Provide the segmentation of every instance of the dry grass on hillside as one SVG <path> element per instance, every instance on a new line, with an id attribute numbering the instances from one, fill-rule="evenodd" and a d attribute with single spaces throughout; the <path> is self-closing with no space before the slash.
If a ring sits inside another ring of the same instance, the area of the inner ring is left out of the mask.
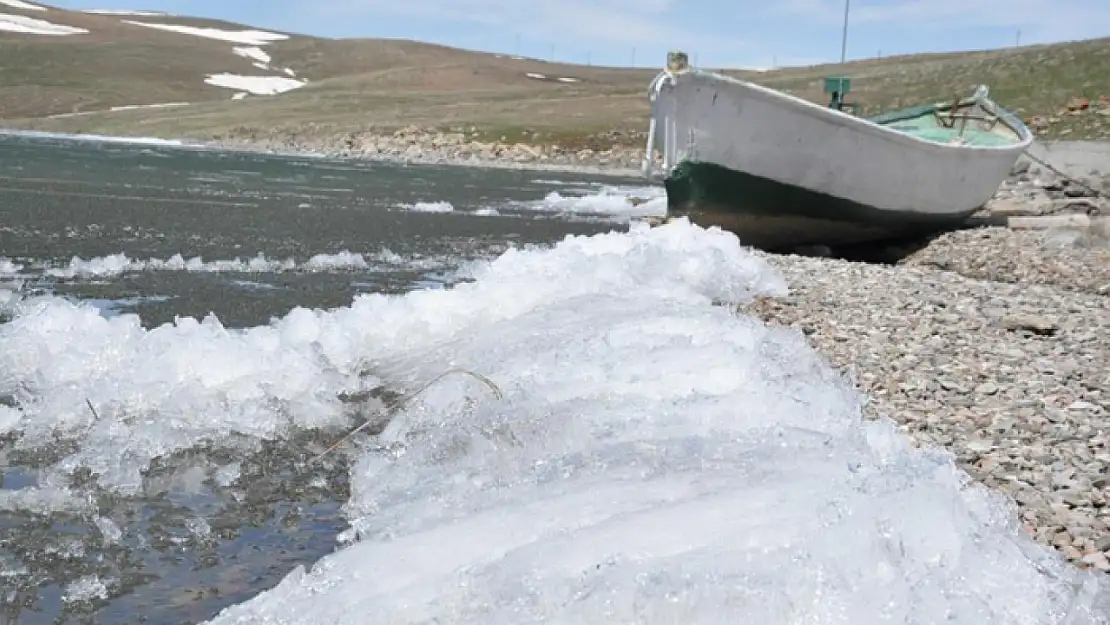
<path id="1" fill-rule="evenodd" d="M 1110 138 L 1110 118 L 1104 115 L 1071 114 L 1068 104 L 1081 99 L 1096 101 L 1102 96 L 1110 96 L 1110 38 L 1093 40 L 979 52 L 911 55 L 852 63 L 844 73 L 853 77 L 853 91 L 849 98 L 859 101 L 867 114 L 884 110 L 967 95 L 979 84 L 988 84 L 994 99 L 1025 118 L 1059 118 L 1045 134 L 1051 136 L 1072 136 L 1076 138 Z M 817 101 L 823 101 L 821 78 L 840 73 L 837 66 L 818 66 L 804 69 L 788 69 L 767 74 L 760 82 Z"/>
<path id="2" fill-rule="evenodd" d="M 402 126 L 473 127 L 488 138 L 565 142 L 614 130 L 627 132 L 628 140 L 638 141 L 648 113 L 645 89 L 656 69 L 620 69 L 561 64 L 460 50 L 432 44 L 394 40 L 334 40 L 297 36 L 265 46 L 277 66 L 288 67 L 311 83 L 285 94 L 230 101 L 230 90 L 204 85 L 204 75 L 217 72 L 256 74 L 249 61 L 231 53 L 232 43 L 123 24 L 123 18 L 222 28 L 248 28 L 215 20 L 169 17 L 102 16 L 51 10 L 50 21 L 88 28 L 88 36 L 43 37 L 0 34 L 0 116 L 11 125 L 57 131 L 147 134 L 201 138 L 285 129 L 344 131 L 396 128 Z M 824 66 L 742 74 L 746 78 L 823 103 L 822 77 L 842 73 L 853 77 L 852 99 L 862 103 L 865 113 L 966 95 L 979 83 L 989 84 L 995 99 L 1026 117 L 1042 116 L 1045 135 L 1081 138 L 1110 138 L 1110 115 L 1067 113 L 1067 103 L 1081 97 L 1094 100 L 1110 92 L 1110 39 L 994 51 L 903 56 L 851 63 L 846 67 Z M 111 106 L 172 101 L 194 102 L 188 107 L 95 113 L 57 119 L 42 119 L 56 113 L 103 110 Z"/>

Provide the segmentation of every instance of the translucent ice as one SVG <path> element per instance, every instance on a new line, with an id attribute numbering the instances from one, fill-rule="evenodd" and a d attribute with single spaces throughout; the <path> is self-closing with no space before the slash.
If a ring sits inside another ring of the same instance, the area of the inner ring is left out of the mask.
<path id="1" fill-rule="evenodd" d="M 391 422 L 381 438 L 381 451 L 365 453 L 353 471 L 350 544 L 309 571 L 297 569 L 277 587 L 218 616 L 213 623 L 733 623 L 847 625 L 910 624 L 1009 625 L 1109 623 L 1106 585 L 1096 577 L 1073 568 L 1020 532 L 1007 501 L 967 482 L 948 454 L 913 448 L 889 422 L 862 422 L 857 394 L 792 331 L 768 328 L 711 301 L 737 301 L 781 288 L 772 274 L 727 236 L 676 223 L 648 232 L 569 240 L 547 253 L 509 252 L 493 263 L 475 284 L 380 303 L 379 323 L 388 328 L 411 327 L 411 342 L 393 345 L 394 368 L 382 371 L 401 379 L 428 379 L 447 363 L 471 368 L 493 378 L 505 395 L 501 401 L 464 376 L 436 385 Z"/>
<path id="2" fill-rule="evenodd" d="M 16 400 L 1 423 L 22 434 L 21 445 L 49 444 L 58 434 L 79 440 L 78 450 L 53 468 L 60 472 L 87 465 L 104 487 L 135 493 L 139 472 L 158 456 L 200 443 L 245 445 L 301 428 L 347 423 L 338 395 L 381 384 L 412 390 L 450 367 L 466 368 L 492 379 L 502 397 L 466 375 L 442 379 L 395 416 L 374 448 L 363 451 L 352 470 L 348 544 L 307 572 L 297 568 L 279 586 L 217 616 L 215 623 L 737 623 L 831 625 L 1108 625 L 1107 589 L 1100 579 L 1071 567 L 1022 533 L 1006 501 L 970 484 L 947 454 L 912 447 L 889 422 L 862 422 L 858 395 L 793 331 L 771 328 L 734 311 L 733 304 L 786 289 L 779 277 L 728 234 L 679 221 L 657 228 L 566 239 L 549 250 L 513 250 L 469 270 L 476 281 L 441 290 L 358 297 L 350 307 L 329 311 L 297 310 L 267 326 L 232 332 L 210 318 L 144 330 L 133 317 L 103 318 L 89 307 L 49 298 L 24 301 L 0 331 L 0 393 Z"/>

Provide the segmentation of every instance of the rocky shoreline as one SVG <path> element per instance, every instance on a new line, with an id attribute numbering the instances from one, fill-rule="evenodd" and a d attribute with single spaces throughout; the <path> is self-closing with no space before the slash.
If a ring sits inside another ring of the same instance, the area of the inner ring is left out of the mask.
<path id="1" fill-rule="evenodd" d="M 1021 162 L 977 218 L 988 221 L 1000 219 L 1033 217 L 1044 221 L 1044 228 L 984 227 L 946 233 L 901 261 L 904 265 L 947 270 L 969 278 L 1010 284 L 1048 285 L 1058 289 L 1110 297 L 1110 175 L 1089 173 L 1071 181 L 1040 167 L 1031 168 L 1028 162 Z M 1077 223 L 1065 223 L 1070 219 Z"/>
<path id="2" fill-rule="evenodd" d="M 762 299 L 744 310 L 770 323 L 798 328 L 834 365 L 847 373 L 870 399 L 865 414 L 890 416 L 917 442 L 946 448 L 973 478 L 1014 498 L 1022 525 L 1038 542 L 1055 548 L 1078 566 L 1110 572 L 1110 225 L 1097 219 L 1085 227 L 1020 230 L 996 227 L 946 233 L 895 264 L 871 264 L 793 255 L 764 255 L 788 279 L 792 293 L 784 299 Z M 1018 167 L 982 216 L 1097 214 L 1108 206 L 1096 193 L 1110 191 L 1110 177 L 1091 176 L 1080 185 L 1070 184 L 1049 172 Z"/>
<path id="3" fill-rule="evenodd" d="M 769 322 L 799 328 L 834 365 L 849 373 L 870 400 L 866 414 L 890 416 L 917 442 L 941 446 L 955 455 L 958 464 L 977 480 L 1014 497 L 1022 525 L 1038 542 L 1055 548 L 1078 566 L 1110 572 L 1110 225 L 1110 176 L 1091 171 L 1072 181 L 1022 161 L 977 218 L 984 220 L 1078 216 L 1093 217 L 1087 225 L 1026 229 L 983 227 L 946 233 L 894 263 L 872 264 L 809 256 L 762 254 L 787 277 L 793 293 L 784 299 L 762 299 L 745 310 Z M 600 148 L 549 146 L 482 140 L 465 131 L 445 133 L 411 126 L 391 133 L 241 133 L 216 139 L 214 145 L 226 148 L 321 155 L 381 161 L 569 171 L 599 174 L 636 175 L 645 150 L 634 147 L 636 136 L 600 138 Z"/>
<path id="4" fill-rule="evenodd" d="M 564 171 L 602 175 L 638 176 L 644 155 L 646 141 L 646 133 L 609 132 L 577 139 L 574 145 L 512 141 L 507 137 L 490 140 L 473 129 L 458 129 L 446 132 L 417 126 L 409 126 L 393 131 L 368 130 L 351 132 L 338 132 L 310 126 L 294 130 L 261 130 L 249 128 L 239 128 L 217 136 L 204 143 L 209 146 L 227 149 L 311 155 L 417 164 L 443 164 L 497 168 Z"/>

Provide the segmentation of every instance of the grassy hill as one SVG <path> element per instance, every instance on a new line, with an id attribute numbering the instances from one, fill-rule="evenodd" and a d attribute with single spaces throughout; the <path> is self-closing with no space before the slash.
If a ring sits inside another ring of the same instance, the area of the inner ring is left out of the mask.
<path id="1" fill-rule="evenodd" d="M 757 82 L 817 101 L 825 101 L 821 92 L 823 76 L 845 74 L 853 77 L 853 90 L 849 97 L 863 105 L 865 115 L 883 110 L 969 95 L 977 84 L 988 84 L 992 98 L 1024 118 L 1042 136 L 1097 139 L 1110 137 L 1110 37 L 1091 40 L 994 50 L 897 56 L 850 63 L 847 68 L 830 65 L 786 69 L 761 75 Z"/>
<path id="2" fill-rule="evenodd" d="M 408 125 L 475 128 L 488 135 L 567 143 L 579 137 L 620 130 L 638 142 L 648 113 L 645 87 L 657 70 L 591 67 L 473 52 L 413 41 L 374 39 L 327 39 L 280 32 L 281 40 L 255 41 L 261 35 L 247 26 L 217 20 L 165 15 L 100 15 L 49 8 L 38 10 L 12 7 L 0 1 L 0 27 L 6 15 L 83 29 L 85 33 L 57 36 L 0 31 L 0 126 L 49 130 L 204 138 L 280 128 L 329 131 L 386 130 Z M 988 84 L 997 100 L 1029 119 L 1042 135 L 1110 139 L 1110 103 L 1100 103 L 1099 97 L 1110 95 L 1110 39 L 977 52 L 903 56 L 850 63 L 847 67 L 825 66 L 790 68 L 765 73 L 730 72 L 822 103 L 821 79 L 840 72 L 853 77 L 853 98 L 868 112 L 967 94 L 979 83 Z M 272 80 L 302 81 L 304 85 L 275 95 L 249 95 L 244 87 L 206 85 L 205 77 L 215 74 L 267 76 Z M 214 29 L 205 33 L 181 33 L 130 22 Z M 166 103 L 179 106 L 109 111 L 113 107 Z M 270 59 L 259 64 L 258 50 Z M 1079 98 L 1094 102 L 1085 108 Z"/>

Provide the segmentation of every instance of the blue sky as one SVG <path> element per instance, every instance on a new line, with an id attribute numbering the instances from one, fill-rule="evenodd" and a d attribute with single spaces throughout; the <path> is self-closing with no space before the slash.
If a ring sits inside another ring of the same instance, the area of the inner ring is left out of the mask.
<path id="1" fill-rule="evenodd" d="M 145 9 L 226 19 L 256 26 L 331 37 L 403 37 L 475 49 L 527 55 L 570 62 L 617 65 L 660 66 L 669 48 L 685 49 L 701 65 L 708 67 L 767 67 L 839 60 L 844 0 L 53 0 L 52 4 L 66 8 Z M 851 5 L 848 58 L 905 53 L 1012 46 L 1019 35 L 1022 45 L 1110 35 L 1110 0 L 853 0 Z"/>

